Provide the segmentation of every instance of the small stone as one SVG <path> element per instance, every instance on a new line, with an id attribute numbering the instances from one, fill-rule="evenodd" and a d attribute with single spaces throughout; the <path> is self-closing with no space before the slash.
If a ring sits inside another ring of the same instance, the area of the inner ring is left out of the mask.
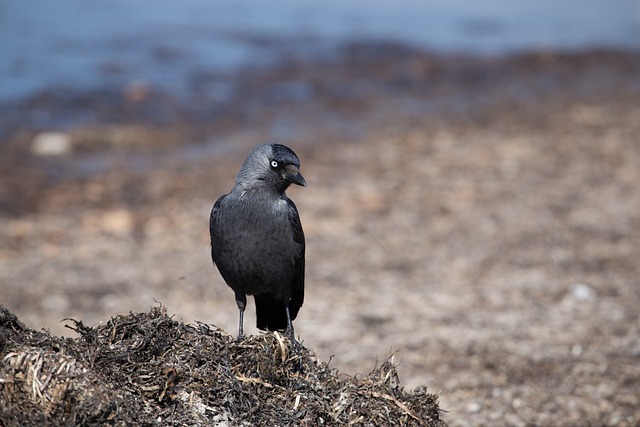
<path id="1" fill-rule="evenodd" d="M 72 148 L 71 137 L 67 133 L 61 132 L 55 132 L 43 132 L 35 136 L 32 142 L 31 150 L 34 155 L 41 156 L 58 156 L 70 153 Z"/>
<path id="2" fill-rule="evenodd" d="M 574 357 L 578 357 L 581 355 L 582 351 L 583 350 L 581 345 L 579 344 L 574 344 L 571 348 L 571 355 Z"/>
<path id="3" fill-rule="evenodd" d="M 132 213 L 124 209 L 117 209 L 105 213 L 102 215 L 101 228 L 106 232 L 120 237 L 124 237 L 132 233 L 134 226 L 134 219 Z"/>
<path id="4" fill-rule="evenodd" d="M 471 402 L 467 404 L 467 412 L 471 414 L 474 414 L 479 412 L 481 408 L 481 405 L 477 402 Z"/>
<path id="5" fill-rule="evenodd" d="M 571 289 L 571 293 L 574 299 L 578 301 L 591 301 L 595 300 L 596 296 L 595 291 L 589 286 L 585 284 L 579 283 L 573 285 Z"/>

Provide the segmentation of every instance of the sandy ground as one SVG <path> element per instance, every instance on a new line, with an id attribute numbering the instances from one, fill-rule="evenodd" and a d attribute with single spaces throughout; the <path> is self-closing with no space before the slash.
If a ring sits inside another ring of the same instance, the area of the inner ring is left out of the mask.
<path id="1" fill-rule="evenodd" d="M 423 384 L 438 394 L 449 426 L 510 425 L 638 425 L 640 421 L 640 175 L 640 61 L 637 56 L 602 52 L 568 55 L 543 54 L 499 59 L 439 58 L 406 51 L 380 58 L 380 52 L 354 48 L 336 63 L 288 64 L 257 77 L 249 74 L 232 110 L 215 122 L 199 121 L 185 112 L 180 122 L 152 126 L 137 117 L 69 129 L 74 153 L 51 159 L 30 154 L 33 131 L 14 132 L 0 146 L 5 151 L 0 184 L 0 301 L 29 326 L 71 336 L 61 319 L 71 317 L 93 325 L 119 313 L 146 311 L 159 300 L 179 319 L 212 323 L 235 334 L 238 313 L 232 295 L 209 260 L 207 221 L 212 202 L 230 188 L 242 159 L 253 145 L 274 136 L 297 151 L 309 186 L 288 191 L 298 206 L 307 238 L 307 297 L 294 326 L 305 345 L 346 373 L 368 372 L 391 351 L 396 353 L 401 380 L 408 390 Z M 301 101 L 286 91 L 283 100 L 268 90 L 290 82 L 306 82 L 314 91 Z M 107 166 L 88 176 L 70 175 L 65 171 L 109 157 Z M 205 143 L 215 137 L 225 144 Z M 256 321 L 249 309 L 247 324 Z M 37 108 L 52 102 L 45 97 Z"/>

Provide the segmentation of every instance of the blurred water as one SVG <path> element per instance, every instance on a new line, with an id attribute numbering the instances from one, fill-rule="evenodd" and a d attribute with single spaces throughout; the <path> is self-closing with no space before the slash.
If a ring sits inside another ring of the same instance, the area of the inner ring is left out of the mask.
<path id="1" fill-rule="evenodd" d="M 255 1 L 185 0 L 38 0 L 20 1 L 0 0 L 0 103 L 24 97 L 51 87 L 81 89 L 104 87 L 120 87 L 135 81 L 143 81 L 178 94 L 193 91 L 189 84 L 194 75 L 232 72 L 240 67 L 267 64 L 278 59 L 283 52 L 294 52 L 299 55 L 323 55 L 350 40 L 380 40 L 401 42 L 422 48 L 450 53 L 500 54 L 526 50 L 580 49 L 598 47 L 640 50 L 640 9 L 638 0 L 486 0 L 480 3 L 457 0 L 397 0 L 393 2 L 369 0 L 327 0 L 323 2 L 304 0 Z"/>

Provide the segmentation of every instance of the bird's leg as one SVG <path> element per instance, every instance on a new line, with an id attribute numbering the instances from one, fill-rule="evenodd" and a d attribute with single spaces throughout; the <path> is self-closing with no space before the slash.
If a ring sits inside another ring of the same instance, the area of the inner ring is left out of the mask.
<path id="1" fill-rule="evenodd" d="M 294 330 L 292 322 L 290 317 L 289 308 L 288 304 L 285 304 L 285 310 L 287 322 L 287 327 L 285 331 L 285 334 L 289 337 L 293 344 L 297 342 L 295 338 Z"/>
<path id="2" fill-rule="evenodd" d="M 236 292 L 235 295 L 236 299 L 236 303 L 239 309 L 239 322 L 238 341 L 244 338 L 243 324 L 244 312 L 246 305 L 247 299 L 245 294 L 240 292 Z"/>
<path id="3" fill-rule="evenodd" d="M 287 328 L 285 331 L 285 333 L 288 337 L 293 345 L 293 352 L 297 355 L 298 359 L 298 364 L 297 368 L 300 373 L 304 370 L 304 365 L 303 361 L 304 357 L 303 347 L 299 341 L 295 338 L 293 325 L 290 316 L 288 304 L 285 305 L 285 310 L 287 321 Z"/>
<path id="4" fill-rule="evenodd" d="M 243 326 L 244 308 L 239 308 L 239 321 L 238 336 L 238 340 L 242 340 L 244 337 Z"/>

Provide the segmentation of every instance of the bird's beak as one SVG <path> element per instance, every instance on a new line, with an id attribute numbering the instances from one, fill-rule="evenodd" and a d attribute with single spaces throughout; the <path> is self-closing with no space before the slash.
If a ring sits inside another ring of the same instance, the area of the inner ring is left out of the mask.
<path id="1" fill-rule="evenodd" d="M 282 176 L 285 180 L 298 185 L 306 187 L 306 182 L 303 176 L 302 176 L 298 167 L 294 165 L 287 165 L 283 170 L 283 174 Z"/>

